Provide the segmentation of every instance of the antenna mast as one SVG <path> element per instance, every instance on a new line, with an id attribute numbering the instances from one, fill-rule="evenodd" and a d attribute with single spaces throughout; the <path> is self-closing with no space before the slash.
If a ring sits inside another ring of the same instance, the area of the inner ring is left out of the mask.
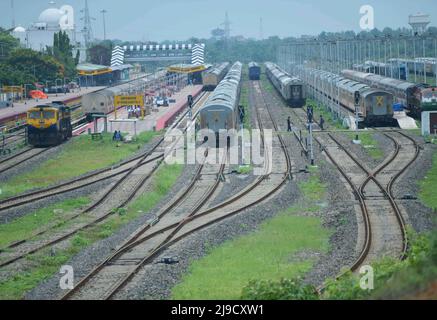
<path id="1" fill-rule="evenodd" d="M 88 4 L 88 0 L 85 0 L 85 7 L 82 11 L 84 15 L 82 19 L 84 23 L 84 27 L 83 27 L 82 31 L 84 35 L 85 43 L 87 49 L 90 45 L 92 41 L 93 37 L 92 29 L 92 25 L 91 20 L 94 19 L 90 16 Z"/>
<path id="2" fill-rule="evenodd" d="M 14 4 L 14 0 L 11 0 L 11 4 L 12 18 L 12 28 L 14 29 L 16 26 L 15 15 Z"/>
<path id="3" fill-rule="evenodd" d="M 263 24 L 263 19 L 261 16 L 260 21 L 260 28 L 259 33 L 260 31 L 259 36 L 260 40 L 263 40 L 264 39 Z"/>

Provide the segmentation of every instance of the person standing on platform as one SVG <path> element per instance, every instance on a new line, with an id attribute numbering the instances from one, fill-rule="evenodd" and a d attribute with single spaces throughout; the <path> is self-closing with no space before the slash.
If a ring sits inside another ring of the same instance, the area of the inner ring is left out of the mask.
<path id="1" fill-rule="evenodd" d="M 288 117 L 287 122 L 288 132 L 291 132 L 292 130 L 292 128 L 291 117 Z"/>

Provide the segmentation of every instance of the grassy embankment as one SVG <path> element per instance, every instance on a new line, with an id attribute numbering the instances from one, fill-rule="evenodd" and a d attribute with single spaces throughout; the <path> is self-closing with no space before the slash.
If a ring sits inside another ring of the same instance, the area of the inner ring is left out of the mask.
<path id="1" fill-rule="evenodd" d="M 238 299 L 245 298 L 242 294 L 247 286 L 254 280 L 279 281 L 284 278 L 295 278 L 310 270 L 315 261 L 313 258 L 299 257 L 300 253 L 309 251 L 324 252 L 328 251 L 330 231 L 322 228 L 320 218 L 300 216 L 298 212 L 306 212 L 320 209 L 316 203 L 324 198 L 326 187 L 320 182 L 318 172 L 314 168 L 308 181 L 299 184 L 300 189 L 305 198 L 304 203 L 299 204 L 284 211 L 275 217 L 261 224 L 256 231 L 229 241 L 215 248 L 211 248 L 208 255 L 192 264 L 188 273 L 183 278 L 182 282 L 173 289 L 172 299 Z"/>
<path id="2" fill-rule="evenodd" d="M 155 132 L 144 132 L 139 135 L 137 140 L 131 143 L 117 143 L 112 140 L 112 134 L 103 134 L 103 141 L 91 141 L 90 136 L 86 135 L 80 136 L 74 139 L 68 144 L 64 148 L 58 155 L 53 158 L 43 162 L 31 171 L 26 173 L 15 176 L 6 182 L 0 185 L 0 198 L 6 198 L 32 189 L 44 187 L 84 174 L 88 172 L 106 167 L 117 163 L 137 152 L 140 147 L 147 143 L 155 136 L 159 134 Z"/>
<path id="3" fill-rule="evenodd" d="M 101 224 L 85 230 L 79 233 L 71 240 L 69 245 L 64 249 L 56 251 L 54 255 L 48 249 L 25 258 L 29 264 L 25 271 L 15 275 L 11 278 L 5 279 L 0 282 L 0 299 L 20 299 L 24 297 L 25 293 L 35 287 L 42 281 L 48 278 L 55 273 L 59 272 L 59 268 L 83 249 L 100 240 L 108 237 L 123 226 L 134 219 L 148 212 L 165 196 L 181 174 L 183 166 L 177 165 L 165 165 L 160 168 L 152 179 L 151 184 L 151 191 L 142 195 L 124 210 L 121 210 Z M 41 210 L 32 215 L 19 219 L 11 223 L 1 226 L 2 236 L 2 244 L 6 245 L 11 242 L 15 241 L 21 237 L 13 234 L 18 230 L 22 234 L 35 232 L 42 224 L 47 223 L 56 213 L 50 209 L 56 208 L 57 209 L 62 208 L 66 211 L 75 208 L 80 204 L 84 204 L 88 201 L 83 198 L 72 200 L 50 208 Z M 59 226 L 63 228 L 68 227 L 68 224 Z M 53 230 L 55 233 L 58 229 Z"/>

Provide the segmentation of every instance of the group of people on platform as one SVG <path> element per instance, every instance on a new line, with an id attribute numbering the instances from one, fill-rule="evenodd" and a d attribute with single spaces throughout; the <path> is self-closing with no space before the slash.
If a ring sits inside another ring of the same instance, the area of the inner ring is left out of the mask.
<path id="1" fill-rule="evenodd" d="M 137 118 L 137 119 L 141 117 L 141 107 L 137 106 L 128 106 L 127 108 L 128 114 L 128 118 Z"/>

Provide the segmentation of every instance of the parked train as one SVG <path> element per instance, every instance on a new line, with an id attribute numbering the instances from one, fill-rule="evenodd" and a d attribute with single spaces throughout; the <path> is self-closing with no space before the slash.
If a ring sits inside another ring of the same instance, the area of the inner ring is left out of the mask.
<path id="1" fill-rule="evenodd" d="M 71 111 L 69 107 L 60 103 L 50 103 L 52 104 L 40 105 L 32 108 L 27 111 L 27 136 L 28 144 L 35 146 L 51 146 L 60 144 L 72 136 Z"/>
<path id="2" fill-rule="evenodd" d="M 364 83 L 372 87 L 388 91 L 394 96 L 397 101 L 401 103 L 409 110 L 411 115 L 415 117 L 419 117 L 422 111 L 433 111 L 437 110 L 437 93 L 436 88 L 423 84 L 417 84 L 401 80 L 385 77 L 378 75 L 351 70 L 344 70 L 340 73 L 346 78 Z"/>
<path id="3" fill-rule="evenodd" d="M 289 106 L 297 108 L 302 107 L 306 104 L 306 97 L 305 84 L 300 78 L 291 76 L 280 68 L 276 64 L 269 62 L 265 63 L 266 71 L 268 77 L 274 86 L 284 99 Z"/>
<path id="4" fill-rule="evenodd" d="M 207 71 L 203 74 L 203 80 L 204 90 L 207 91 L 213 91 L 223 79 L 229 71 L 230 63 L 226 62 L 224 63 L 217 65 L 219 66 L 214 67 Z"/>
<path id="5" fill-rule="evenodd" d="M 220 130 L 225 130 L 236 129 L 239 121 L 239 102 L 241 86 L 242 70 L 242 65 L 240 62 L 236 62 L 231 68 L 224 79 L 219 84 L 199 112 L 200 120 L 200 129 L 208 129 L 213 131 L 218 139 Z"/>
<path id="6" fill-rule="evenodd" d="M 110 113 L 114 111 L 114 96 L 119 95 L 125 94 L 132 90 L 140 88 L 157 79 L 165 77 L 167 71 L 163 70 L 157 72 L 153 75 L 151 74 L 133 81 L 112 87 L 110 87 L 94 92 L 87 94 L 82 97 L 82 106 L 84 114 L 89 115 L 105 115 Z"/>
<path id="7" fill-rule="evenodd" d="M 249 79 L 252 80 L 260 80 L 261 72 L 261 67 L 255 62 L 250 62 L 248 66 L 249 72 Z"/>
<path id="8" fill-rule="evenodd" d="M 387 91 L 370 87 L 364 83 L 351 80 L 333 73 L 309 68 L 302 68 L 304 78 L 310 90 L 336 104 L 338 103 L 352 114 L 355 114 L 355 93 L 359 91 L 361 98 L 359 108 L 359 115 L 362 121 L 365 126 L 376 126 L 385 125 L 392 126 L 396 124 L 396 120 L 393 118 L 394 114 L 393 109 L 393 95 Z"/>

